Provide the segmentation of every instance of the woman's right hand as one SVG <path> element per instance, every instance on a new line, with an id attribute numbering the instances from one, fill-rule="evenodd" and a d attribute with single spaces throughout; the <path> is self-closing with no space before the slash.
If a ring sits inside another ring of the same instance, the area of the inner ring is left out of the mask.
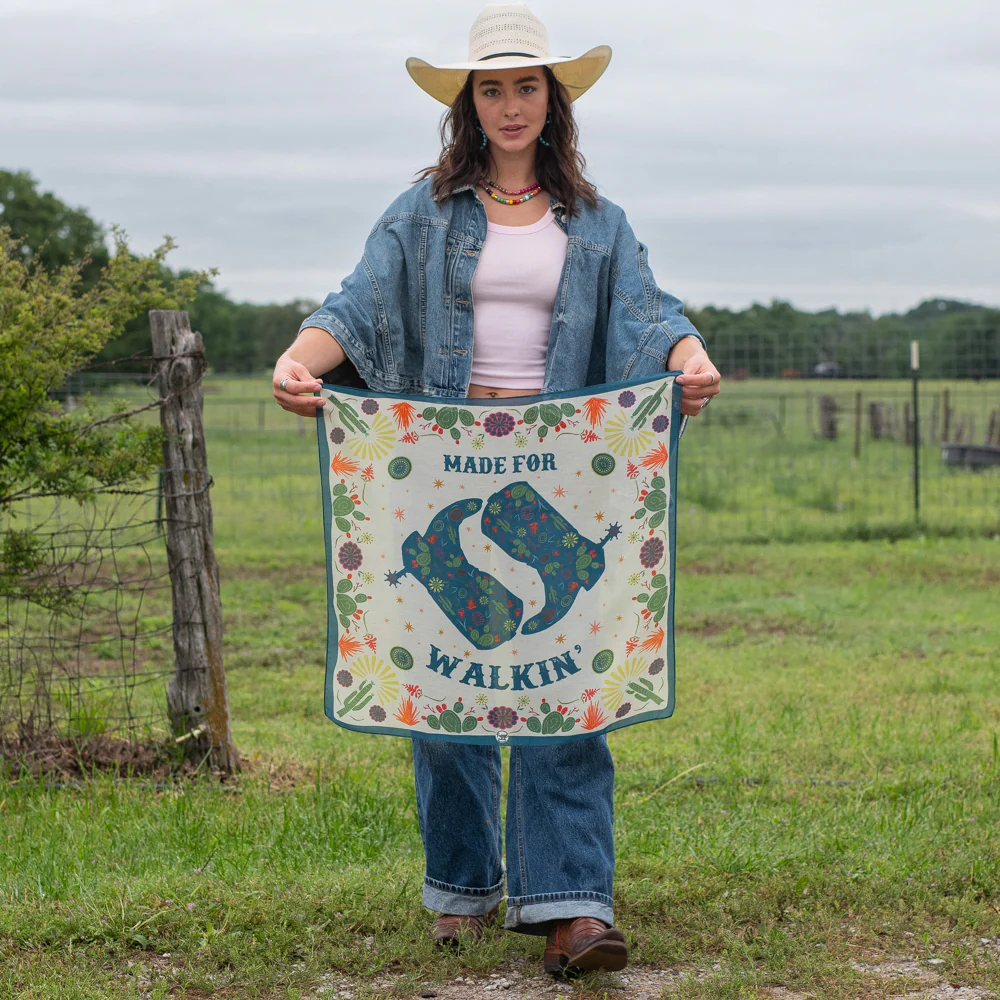
<path id="1" fill-rule="evenodd" d="M 326 404 L 322 396 L 304 394 L 317 392 L 321 387 L 322 383 L 310 373 L 309 369 L 303 364 L 283 355 L 276 364 L 273 375 L 273 395 L 278 404 L 285 410 L 304 416 L 315 416 L 317 410 Z M 287 377 L 285 388 L 281 389 L 281 381 Z"/>

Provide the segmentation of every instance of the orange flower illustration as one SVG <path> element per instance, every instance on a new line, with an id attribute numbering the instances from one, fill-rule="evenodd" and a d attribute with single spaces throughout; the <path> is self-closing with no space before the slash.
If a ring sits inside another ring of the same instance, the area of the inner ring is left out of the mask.
<path id="1" fill-rule="evenodd" d="M 414 406 L 408 402 L 402 401 L 387 407 L 392 414 L 399 429 L 406 430 L 416 417 L 416 410 Z"/>
<path id="2" fill-rule="evenodd" d="M 640 464 L 647 469 L 656 470 L 662 470 L 667 464 L 669 459 L 668 452 L 665 445 L 661 442 L 659 445 L 642 458 Z"/>
<path id="3" fill-rule="evenodd" d="M 348 658 L 358 653 L 362 648 L 362 643 L 345 631 L 340 637 L 338 641 L 338 648 L 341 655 Z"/>
<path id="4" fill-rule="evenodd" d="M 662 626 L 658 626 L 643 643 L 641 647 L 643 651 L 658 651 L 663 643 L 665 636 Z"/>
<path id="5" fill-rule="evenodd" d="M 583 409 L 592 427 L 600 426 L 603 422 L 604 417 L 608 404 L 606 399 L 599 397 L 593 397 L 584 403 Z"/>
<path id="6" fill-rule="evenodd" d="M 585 730 L 592 730 L 600 726 L 607 721 L 607 717 L 601 710 L 596 701 L 590 701 L 581 718 L 581 728 Z"/>
<path id="7" fill-rule="evenodd" d="M 634 650 L 639 643 L 638 637 L 632 637 L 627 640 L 626 645 L 626 654 L 631 655 Z"/>
<path id="8" fill-rule="evenodd" d="M 401 701 L 399 711 L 394 713 L 394 717 L 402 723 L 411 726 L 416 724 L 419 718 L 411 698 L 407 698 Z"/>
<path id="9" fill-rule="evenodd" d="M 346 478 L 357 473 L 360 468 L 360 464 L 353 460 L 344 457 L 339 450 L 331 460 L 331 469 L 337 476 Z"/>

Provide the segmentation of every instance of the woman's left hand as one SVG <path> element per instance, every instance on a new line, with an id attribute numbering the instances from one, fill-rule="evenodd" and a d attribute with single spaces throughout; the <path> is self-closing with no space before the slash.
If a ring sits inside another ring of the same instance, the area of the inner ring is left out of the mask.
<path id="1" fill-rule="evenodd" d="M 699 414 L 711 398 L 719 392 L 721 377 L 705 350 L 699 346 L 681 365 L 684 374 L 678 376 L 677 380 L 683 387 L 681 412 L 686 415 L 693 416 Z"/>

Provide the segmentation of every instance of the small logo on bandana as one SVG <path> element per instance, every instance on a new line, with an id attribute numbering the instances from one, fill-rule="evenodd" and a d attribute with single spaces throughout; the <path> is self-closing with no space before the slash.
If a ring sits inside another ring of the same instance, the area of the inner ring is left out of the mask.
<path id="1" fill-rule="evenodd" d="M 496 739 L 499 744 L 504 745 L 508 742 L 508 735 L 507 731 L 503 730 L 498 730 L 495 735 Z"/>

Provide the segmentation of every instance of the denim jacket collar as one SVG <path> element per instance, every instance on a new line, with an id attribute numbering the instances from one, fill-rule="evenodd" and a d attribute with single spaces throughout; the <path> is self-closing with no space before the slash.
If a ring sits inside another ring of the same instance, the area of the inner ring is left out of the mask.
<path id="1" fill-rule="evenodd" d="M 471 379 L 474 327 L 472 282 L 488 231 L 486 210 L 471 184 L 456 185 L 448 199 L 434 200 L 429 177 L 409 187 L 388 207 L 370 232 L 360 263 L 301 326 L 327 330 L 339 343 L 365 383 L 374 391 L 440 396 L 465 396 Z M 683 313 L 681 301 L 658 287 L 649 268 L 645 246 L 637 240 L 621 208 L 602 197 L 596 205 L 581 204 L 571 223 L 563 203 L 549 196 L 555 218 L 568 235 L 566 257 L 553 308 L 543 391 L 556 393 L 664 372 L 670 348 L 683 336 L 701 337 Z"/>

